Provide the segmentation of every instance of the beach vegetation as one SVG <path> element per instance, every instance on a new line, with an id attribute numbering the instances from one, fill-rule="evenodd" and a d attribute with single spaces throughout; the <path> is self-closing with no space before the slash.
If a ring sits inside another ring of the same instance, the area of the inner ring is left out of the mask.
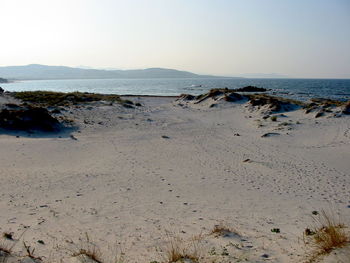
<path id="1" fill-rule="evenodd" d="M 338 220 L 336 220 L 335 216 L 325 212 L 323 209 L 320 213 L 313 213 L 314 227 L 306 228 L 303 235 L 303 240 L 305 245 L 308 250 L 307 254 L 308 262 L 314 262 L 321 256 L 326 255 L 330 253 L 335 249 L 344 247 L 350 244 L 350 239 L 349 235 L 346 231 L 346 226 Z"/>
<path id="2" fill-rule="evenodd" d="M 122 99 L 119 95 L 109 94 L 84 93 L 80 92 L 72 92 L 68 93 L 47 91 L 24 91 L 22 92 L 13 92 L 12 95 L 15 98 L 27 103 L 38 104 L 42 106 L 65 106 L 74 105 L 80 103 L 85 103 L 97 101 L 103 101 L 116 102 L 122 104 L 127 104 L 131 105 L 134 103 L 131 101 Z"/>
<path id="3" fill-rule="evenodd" d="M 72 241 L 71 243 L 75 245 L 75 248 L 71 252 L 71 256 L 77 258 L 83 262 L 89 262 L 103 263 L 102 253 L 99 247 L 92 241 L 87 233 L 85 233 L 85 237 L 80 240 L 82 241 L 78 244 L 76 244 Z"/>
<path id="4" fill-rule="evenodd" d="M 75 247 L 71 248 L 67 248 L 71 256 L 76 258 L 83 263 L 93 263 L 91 262 L 98 263 L 121 263 L 125 262 L 124 259 L 124 254 L 108 253 L 112 251 L 104 251 L 107 253 L 103 253 L 101 249 L 90 237 L 86 232 L 85 237 L 81 238 L 79 244 L 77 244 L 72 241 L 70 243 Z"/>
<path id="5" fill-rule="evenodd" d="M 8 246 L 4 244 L 0 244 L 0 263 L 5 263 L 7 261 L 8 257 L 10 257 L 12 253 L 11 247 Z"/>
<path id="6" fill-rule="evenodd" d="M 280 229 L 278 228 L 273 228 L 272 230 L 271 228 L 271 232 L 276 233 L 280 233 Z"/>
<path id="7" fill-rule="evenodd" d="M 23 244 L 26 252 L 26 257 L 33 259 L 35 261 L 42 261 L 42 258 L 34 255 L 35 249 L 36 248 L 31 248 L 31 246 L 27 245 L 23 240 Z"/>
<path id="8" fill-rule="evenodd" d="M 228 237 L 236 235 L 236 236 L 240 236 L 240 234 L 234 229 L 222 223 L 215 225 L 211 231 L 210 230 L 210 235 L 214 235 L 216 237 L 220 237 L 218 236 L 224 237 Z"/>
<path id="9" fill-rule="evenodd" d="M 165 250 L 165 258 L 164 263 L 187 262 L 195 263 L 199 262 L 199 261 L 201 257 L 200 253 L 199 244 L 200 239 L 196 238 L 192 238 L 190 242 L 191 243 L 186 242 L 182 239 L 178 237 L 170 237 L 168 233 L 168 242 L 167 246 Z"/>
<path id="10" fill-rule="evenodd" d="M 272 116 L 270 117 L 271 121 L 276 122 L 277 120 L 277 116 Z"/>

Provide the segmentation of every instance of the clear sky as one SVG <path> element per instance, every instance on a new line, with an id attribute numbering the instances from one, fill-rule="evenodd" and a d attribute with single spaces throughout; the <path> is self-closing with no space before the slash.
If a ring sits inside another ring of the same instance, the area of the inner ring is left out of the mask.
<path id="1" fill-rule="evenodd" d="M 278 73 L 295 77 L 350 78 L 350 0 L 176 0 L 0 0 L 0 66 L 34 64 L 77 66 L 81 65 L 99 68 L 108 68 L 129 69 L 155 67 L 171 68 L 199 73 L 231 76 L 246 73 Z"/>

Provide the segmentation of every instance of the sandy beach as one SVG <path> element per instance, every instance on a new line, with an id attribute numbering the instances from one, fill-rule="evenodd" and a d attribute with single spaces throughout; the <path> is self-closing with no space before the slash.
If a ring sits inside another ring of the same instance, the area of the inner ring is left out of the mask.
<path id="1" fill-rule="evenodd" d="M 166 262 L 166 252 L 170 241 L 176 238 L 190 250 L 193 246 L 204 262 L 305 262 L 307 250 L 303 240 L 304 229 L 314 225 L 313 216 L 325 209 L 346 225 L 350 225 L 350 117 L 336 109 L 317 118 L 314 111 L 307 114 L 300 106 L 288 111 L 268 112 L 266 107 L 253 106 L 245 99 L 233 102 L 210 97 L 199 103 L 174 97 L 136 97 L 125 97 L 143 106 L 126 108 L 121 105 L 102 101 L 62 108 L 57 115 L 73 120 L 75 128 L 56 134 L 2 132 L 0 136 L 0 232 L 13 234 L 13 240 L 2 240 L 3 244 L 13 244 L 14 255 L 26 255 L 23 240 L 43 262 L 82 262 L 71 255 L 87 242 L 86 234 L 99 247 L 106 262 L 112 262 L 115 255 L 124 258 L 120 262 L 148 263 L 153 262 Z M 350 262 L 349 249 L 319 259 L 315 262 Z M 224 235 L 212 233 L 215 225 L 225 226 L 229 231 Z M 8 99 L 2 97 L 1 104 L 10 103 Z"/>

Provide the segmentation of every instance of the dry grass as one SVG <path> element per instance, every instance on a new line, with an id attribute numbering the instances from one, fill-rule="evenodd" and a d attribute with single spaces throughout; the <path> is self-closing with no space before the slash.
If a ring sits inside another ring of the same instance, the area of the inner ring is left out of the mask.
<path id="1" fill-rule="evenodd" d="M 315 104 L 326 106 L 335 106 L 337 107 L 342 106 L 346 104 L 347 103 L 343 101 L 331 100 L 333 99 L 316 98 L 312 98 L 311 101 L 312 102 Z"/>
<path id="2" fill-rule="evenodd" d="M 70 252 L 70 256 L 78 258 L 80 262 L 85 263 L 89 263 L 93 262 L 98 263 L 121 263 L 126 262 L 124 258 L 124 253 L 117 253 L 116 247 L 112 248 L 108 246 L 108 249 L 102 251 L 98 245 L 92 241 L 87 233 L 86 233 L 84 238 L 81 238 L 81 242 L 79 244 L 75 244 L 72 240 L 70 243 L 74 245 L 74 249 L 68 249 Z"/>
<path id="3" fill-rule="evenodd" d="M 103 263 L 101 256 L 102 256 L 101 252 L 100 251 L 97 247 L 95 247 L 91 249 L 83 249 L 83 248 L 76 252 L 71 255 L 74 257 L 80 257 L 83 263 L 85 261 L 84 258 L 84 257 L 90 259 L 88 260 L 92 260 L 97 263 Z"/>
<path id="4" fill-rule="evenodd" d="M 236 230 L 229 227 L 230 226 L 225 225 L 222 223 L 219 224 L 214 226 L 212 230 L 210 231 L 210 235 L 213 235 L 217 237 L 221 236 L 224 237 L 228 237 L 233 236 L 235 235 L 240 236 Z"/>
<path id="5" fill-rule="evenodd" d="M 31 246 L 27 245 L 23 240 L 23 244 L 27 254 L 26 253 L 26 257 L 28 257 L 34 260 L 35 261 L 42 261 L 42 258 L 34 255 L 35 248 L 31 248 Z"/>
<path id="6" fill-rule="evenodd" d="M 168 240 L 169 238 L 168 245 L 165 251 L 165 258 L 164 263 L 185 262 L 191 262 L 195 263 L 199 262 L 200 258 L 201 258 L 200 253 L 199 245 L 200 239 L 196 238 L 191 238 L 193 239 L 189 243 L 178 237 L 170 237 L 168 233 Z"/>
<path id="7" fill-rule="evenodd" d="M 7 261 L 8 257 L 10 257 L 12 252 L 10 247 L 6 246 L 2 244 L 0 244 L 0 261 L 1 263 L 5 263 Z"/>
<path id="8" fill-rule="evenodd" d="M 269 103 L 273 103 L 278 102 L 284 104 L 294 104 L 302 107 L 306 105 L 304 102 L 292 99 L 281 97 L 265 94 L 247 94 L 244 96 L 248 97 L 249 100 L 254 100 L 261 99 L 265 100 Z"/>
<path id="9" fill-rule="evenodd" d="M 102 257 L 102 253 L 98 246 L 93 242 L 91 240 L 88 234 L 85 234 L 85 237 L 81 244 L 76 247 L 74 252 L 72 252 L 71 256 L 73 257 L 77 257 L 83 262 L 88 261 L 86 262 L 93 261 L 97 263 L 104 263 L 104 261 Z"/>
<path id="10" fill-rule="evenodd" d="M 328 254 L 337 248 L 341 248 L 347 245 L 349 245 L 350 239 L 345 230 L 346 229 L 345 225 L 336 220 L 334 216 L 329 214 L 324 211 L 321 211 L 317 218 L 314 218 L 316 227 L 312 228 L 307 228 L 304 233 L 303 239 L 307 249 L 312 250 L 307 253 L 308 262 L 313 262 L 321 256 Z"/>

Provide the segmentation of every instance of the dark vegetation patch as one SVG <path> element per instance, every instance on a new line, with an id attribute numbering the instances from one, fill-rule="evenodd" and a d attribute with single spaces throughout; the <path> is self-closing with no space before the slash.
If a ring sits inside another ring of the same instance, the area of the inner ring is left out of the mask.
<path id="1" fill-rule="evenodd" d="M 312 100 L 311 98 L 311 103 L 307 104 L 303 107 L 306 113 L 316 112 L 315 118 L 319 118 L 320 117 L 325 116 L 326 113 L 332 113 L 334 108 L 340 107 L 342 108 L 341 110 L 343 114 L 350 114 L 350 101 L 347 102 L 328 99 L 318 98 L 313 98 Z"/>
<path id="2" fill-rule="evenodd" d="M 128 104 L 132 106 L 133 102 L 129 100 L 124 100 L 118 95 L 88 93 L 74 92 L 67 93 L 46 91 L 25 91 L 23 92 L 13 92 L 12 95 L 15 98 L 27 103 L 38 104 L 42 106 L 65 106 L 74 105 L 80 103 L 85 103 L 97 101 L 103 101 L 116 102 L 122 104 Z"/>
<path id="3" fill-rule="evenodd" d="M 350 114 L 350 100 L 346 103 L 345 104 L 342 111 L 344 114 Z"/>
<path id="4" fill-rule="evenodd" d="M 0 111 L 0 128 L 8 130 L 31 131 L 33 130 L 40 131 L 50 132 L 59 131 L 61 126 L 59 122 L 56 118 L 52 117 L 46 108 L 39 107 L 25 106 L 19 106 L 15 108 L 5 108 Z"/>
<path id="5" fill-rule="evenodd" d="M 265 92 L 268 90 L 264 88 L 260 88 L 255 86 L 247 86 L 245 87 L 236 89 L 233 91 L 240 92 Z"/>
<path id="6" fill-rule="evenodd" d="M 342 106 L 343 106 L 346 102 L 334 100 L 321 98 L 313 98 L 312 97 L 311 102 L 317 105 L 322 105 L 324 107 L 337 106 L 335 107 Z"/>
<path id="7" fill-rule="evenodd" d="M 233 102 L 243 99 L 243 96 L 237 93 L 232 92 L 230 93 L 225 93 L 225 95 L 223 99 L 226 101 L 231 102 Z"/>
<path id="8" fill-rule="evenodd" d="M 244 99 L 247 100 L 250 105 L 257 109 L 263 109 L 268 114 L 279 112 L 283 112 L 292 111 L 302 107 L 305 111 L 305 113 L 315 112 L 315 119 L 324 116 L 332 112 L 334 117 L 340 117 L 339 113 L 350 114 L 350 101 L 346 102 L 328 99 L 319 99 L 321 98 L 311 99 L 311 102 L 304 102 L 292 99 L 260 93 L 246 94 L 240 94 L 236 92 L 253 92 L 258 91 L 260 92 L 267 91 L 267 89 L 255 87 L 256 86 L 249 86 L 238 89 L 230 89 L 226 88 L 222 89 L 211 89 L 209 92 L 196 96 L 188 94 L 183 94 L 177 99 L 184 101 L 193 101 L 194 104 L 198 104 L 210 98 L 215 101 L 223 100 L 229 102 L 236 102 Z M 214 107 L 218 105 L 215 103 L 210 105 L 210 107 Z"/>
<path id="9" fill-rule="evenodd" d="M 272 96 L 264 94 L 252 94 L 250 95 L 244 95 L 249 99 L 249 103 L 253 106 L 263 106 L 268 105 L 268 107 L 271 112 L 275 112 L 292 110 L 294 106 L 303 106 L 306 104 L 302 102 L 295 100 L 279 97 Z"/>

